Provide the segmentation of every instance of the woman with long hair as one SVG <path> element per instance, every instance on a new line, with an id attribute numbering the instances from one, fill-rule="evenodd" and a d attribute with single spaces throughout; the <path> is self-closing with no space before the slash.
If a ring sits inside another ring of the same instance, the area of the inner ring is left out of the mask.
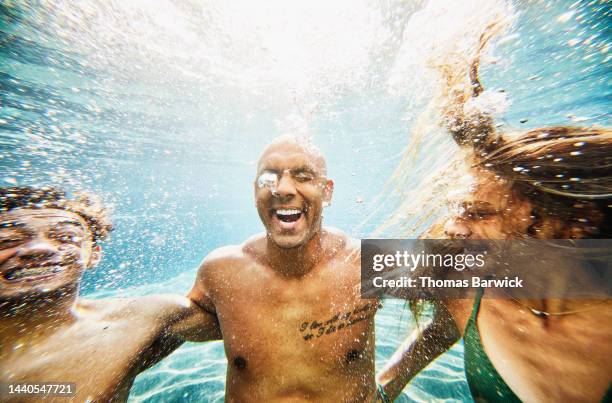
<path id="1" fill-rule="evenodd" d="M 612 131 L 608 128 L 561 126 L 545 127 L 514 134 L 497 132 L 493 117 L 477 106 L 484 89 L 478 77 L 480 53 L 499 27 L 492 24 L 481 37 L 476 55 L 463 76 L 448 66 L 438 66 L 445 83 L 442 113 L 445 126 L 465 154 L 465 162 L 473 184 L 459 197 L 455 196 L 456 212 L 442 223 L 432 226 L 424 237 L 473 240 L 548 239 L 612 239 Z M 466 378 L 475 401 L 610 401 L 612 397 L 612 308 L 609 298 L 594 299 L 553 298 L 529 299 L 485 299 L 483 290 L 478 290 L 474 299 L 434 300 L 434 316 L 429 326 L 417 335 L 378 377 L 390 396 L 397 397 L 405 383 L 462 337 L 464 342 Z M 554 275 L 563 278 L 563 271 Z"/>

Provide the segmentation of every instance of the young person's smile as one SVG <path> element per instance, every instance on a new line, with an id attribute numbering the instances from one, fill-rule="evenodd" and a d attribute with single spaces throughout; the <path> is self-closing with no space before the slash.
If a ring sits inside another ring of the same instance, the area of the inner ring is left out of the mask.
<path id="1" fill-rule="evenodd" d="M 77 282 L 88 264 L 92 253 L 92 243 L 85 223 L 78 215 L 67 211 L 52 209 L 20 209 L 0 216 L 0 282 L 1 286 L 0 295 L 7 297 L 14 297 L 32 292 L 49 291 Z"/>

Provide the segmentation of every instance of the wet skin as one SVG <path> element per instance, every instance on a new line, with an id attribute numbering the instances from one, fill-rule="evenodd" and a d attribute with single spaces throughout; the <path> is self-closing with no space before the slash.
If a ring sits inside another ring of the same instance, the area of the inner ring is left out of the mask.
<path id="1" fill-rule="evenodd" d="M 136 375 L 171 352 L 186 339 L 203 340 L 218 337 L 214 332 L 215 319 L 183 296 L 161 295 L 130 299 L 88 300 L 78 298 L 78 285 L 85 269 L 95 266 L 100 256 L 100 250 L 92 244 L 92 236 L 86 223 L 79 215 L 59 209 L 18 209 L 0 215 L 0 360 L 0 382 L 74 382 L 76 387 L 75 401 L 126 401 L 132 382 Z M 57 397 L 45 401 L 66 401 L 66 398 Z M 32 396 L 21 400 L 32 401 Z"/>
<path id="2" fill-rule="evenodd" d="M 612 363 L 609 359 L 612 355 L 612 305 L 601 300 L 578 300 L 560 299 L 530 300 L 492 299 L 482 298 L 477 324 L 484 349 L 495 368 L 514 393 L 523 401 L 544 402 L 572 401 L 579 402 L 600 402 L 612 380 Z M 527 229 L 533 226 L 532 206 L 528 200 L 510 191 L 506 184 L 495 179 L 493 175 L 477 170 L 477 182 L 475 187 L 459 201 L 460 211 L 444 225 L 445 237 L 460 239 L 510 239 L 527 235 Z M 413 363 L 419 360 L 422 367 L 452 345 L 463 332 L 472 311 L 474 300 L 457 299 L 439 302 L 433 324 L 423 337 L 416 338 L 403 357 L 396 357 L 396 363 L 387 369 L 383 379 L 391 378 L 398 372 L 414 372 Z M 545 219 L 535 225 L 534 237 L 546 239 L 560 224 Z M 535 316 L 527 307 L 549 312 L 583 311 L 569 315 L 544 317 Z M 431 358 L 423 362 L 422 358 L 413 356 L 415 351 L 426 352 Z"/>
<path id="3" fill-rule="evenodd" d="M 373 401 L 375 394 L 374 363 L 374 317 L 378 301 L 360 299 L 360 264 L 359 243 L 338 231 L 321 228 L 323 204 L 330 201 L 333 185 L 325 176 L 324 160 L 292 141 L 282 141 L 273 144 L 263 153 L 258 166 L 258 176 L 264 172 L 276 173 L 279 179 L 274 188 L 255 185 L 255 199 L 258 212 L 267 232 L 249 239 L 242 245 L 222 248 L 213 252 L 203 261 L 195 284 L 189 296 L 200 305 L 216 314 L 223 337 L 228 364 L 226 398 L 227 402 L 293 402 L 310 401 L 333 402 L 354 402 Z M 282 211 L 294 213 L 283 216 Z"/>
<path id="4" fill-rule="evenodd" d="M 543 318 L 536 316 L 513 300 L 483 298 L 477 321 L 484 349 L 498 372 L 514 392 L 525 401 L 555 402 L 560 401 L 583 401 L 599 402 L 612 382 L 612 363 L 609 359 L 612 355 L 612 306 L 608 304 L 601 305 L 602 300 L 521 300 L 524 306 L 550 312 L 585 310 L 571 315 Z M 525 234 L 535 218 L 530 215 L 532 208 L 529 201 L 518 195 L 512 194 L 506 186 L 493 178 L 491 174 L 480 171 L 477 187 L 466 199 L 467 207 L 464 212 L 447 223 L 446 235 L 452 238 L 481 239 L 509 239 L 517 234 Z M 446 302 L 446 306 L 460 329 L 465 329 L 474 301 L 455 300 Z M 544 239 L 558 224 L 546 220 L 537 226 L 535 236 Z"/>

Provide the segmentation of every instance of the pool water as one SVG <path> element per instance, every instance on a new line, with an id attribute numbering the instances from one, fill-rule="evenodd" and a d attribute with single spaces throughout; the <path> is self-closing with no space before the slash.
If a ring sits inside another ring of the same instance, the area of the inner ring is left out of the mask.
<path id="1" fill-rule="evenodd" d="M 92 0 L 79 2 L 56 0 L 0 0 L 0 169 L 2 185 L 57 185 L 72 191 L 84 189 L 98 193 L 113 209 L 114 232 L 104 246 L 103 262 L 83 278 L 82 294 L 91 298 L 144 295 L 160 292 L 186 293 L 193 281 L 196 267 L 205 255 L 219 246 L 238 243 L 262 229 L 253 202 L 253 183 L 257 156 L 266 143 L 283 132 L 311 136 L 326 156 L 335 191 L 332 206 L 325 210 L 325 223 L 342 229 L 355 238 L 365 238 L 379 228 L 403 197 L 402 191 L 384 187 L 393 173 L 439 80 L 429 68 L 431 59 L 462 48 L 464 42 L 475 41 L 487 24 L 499 14 L 510 21 L 508 30 L 496 40 L 480 70 L 485 87 L 505 91 L 508 99 L 498 121 L 503 129 L 517 130 L 545 125 L 611 125 L 612 98 L 610 25 L 612 8 L 608 1 L 555 1 L 353 0 L 292 4 L 279 0 L 262 3 L 213 0 L 158 1 L 134 0 Z M 226 363 L 221 343 L 187 344 L 136 379 L 130 401 L 222 401 Z M 424 370 L 403 393 L 404 401 L 471 401 L 463 369 L 463 347 L 460 343 Z M 402 301 L 388 301 L 377 317 L 377 369 L 381 366 L 414 326 Z M 448 142 L 434 140 L 416 156 L 408 184 L 427 188 L 420 175 L 442 163 L 453 150 Z M 433 118 L 428 136 L 445 135 Z M 406 236 L 416 238 L 426 227 L 415 227 Z"/>

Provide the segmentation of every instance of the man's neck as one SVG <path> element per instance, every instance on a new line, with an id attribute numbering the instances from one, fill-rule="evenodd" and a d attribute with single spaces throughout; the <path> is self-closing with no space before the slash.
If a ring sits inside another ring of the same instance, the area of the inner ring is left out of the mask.
<path id="1" fill-rule="evenodd" d="M 321 229 L 303 245 L 293 248 L 281 248 L 269 238 L 267 240 L 267 258 L 271 267 L 275 270 L 284 275 L 294 277 L 300 277 L 308 273 L 322 260 L 324 252 L 323 242 L 324 230 Z"/>
<path id="2" fill-rule="evenodd" d="M 74 322 L 76 318 L 72 309 L 78 296 L 78 286 L 72 286 L 56 290 L 43 295 L 39 294 L 17 299 L 0 300 L 0 339 L 8 343 L 1 343 L 2 350 L 15 344 L 28 344 Z"/>

